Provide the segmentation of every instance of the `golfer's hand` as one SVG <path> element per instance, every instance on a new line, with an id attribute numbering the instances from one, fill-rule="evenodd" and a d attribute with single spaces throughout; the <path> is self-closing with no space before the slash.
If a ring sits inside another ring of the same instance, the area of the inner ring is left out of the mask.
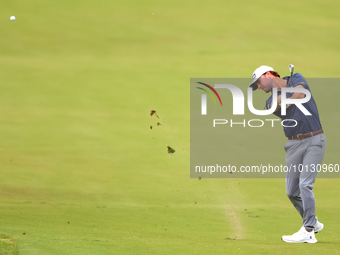
<path id="1" fill-rule="evenodd" d="M 281 96 L 280 94 L 277 98 L 277 106 L 275 111 L 279 110 L 281 107 Z"/>
<path id="2" fill-rule="evenodd" d="M 277 104 L 275 112 L 281 108 L 281 96 L 280 94 L 277 98 Z M 273 103 L 272 101 L 271 108 Z"/>
<path id="3" fill-rule="evenodd" d="M 277 103 L 279 107 L 281 104 L 281 96 L 280 94 L 277 98 Z"/>

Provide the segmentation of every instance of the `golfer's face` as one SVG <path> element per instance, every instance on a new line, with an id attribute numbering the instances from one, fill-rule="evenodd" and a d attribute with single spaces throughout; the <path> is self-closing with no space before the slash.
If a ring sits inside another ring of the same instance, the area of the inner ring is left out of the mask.
<path id="1" fill-rule="evenodd" d="M 258 89 L 260 89 L 266 92 L 267 93 L 271 91 L 272 87 L 272 78 L 268 78 L 264 73 L 259 79 L 257 82 Z"/>

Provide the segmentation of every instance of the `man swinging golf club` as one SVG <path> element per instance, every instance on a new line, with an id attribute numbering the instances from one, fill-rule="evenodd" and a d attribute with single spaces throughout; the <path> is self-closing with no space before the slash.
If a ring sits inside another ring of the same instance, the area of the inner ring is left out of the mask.
<path id="1" fill-rule="evenodd" d="M 303 225 L 298 232 L 292 235 L 282 236 L 282 240 L 286 242 L 297 243 L 316 243 L 315 233 L 319 232 L 323 229 L 324 225 L 320 223 L 315 215 L 315 199 L 313 191 L 313 187 L 317 173 L 317 167 L 321 165 L 325 153 L 326 143 L 326 138 L 323 132 L 319 117 L 317 106 L 312 95 L 309 101 L 302 105 L 312 114 L 306 115 L 294 104 L 290 105 L 286 110 L 286 115 L 281 115 L 281 89 L 285 87 L 300 88 L 306 89 L 311 93 L 310 88 L 305 79 L 302 75 L 297 73 L 293 74 L 294 65 L 290 65 L 291 76 L 287 76 L 283 78 L 271 67 L 267 66 L 261 66 L 255 70 L 252 77 L 253 81 L 250 86 L 253 90 L 260 89 L 267 93 L 272 91 L 273 88 L 277 88 L 277 102 L 275 114 L 287 123 L 284 128 L 285 135 L 288 140 L 284 147 L 286 154 L 286 164 L 289 170 L 285 175 L 286 192 L 290 200 L 303 219 Z M 305 93 L 293 92 L 295 93 L 287 93 L 287 98 L 292 99 L 301 99 L 305 97 Z M 266 102 L 266 108 L 271 109 L 273 101 L 273 95 L 271 95 Z"/>

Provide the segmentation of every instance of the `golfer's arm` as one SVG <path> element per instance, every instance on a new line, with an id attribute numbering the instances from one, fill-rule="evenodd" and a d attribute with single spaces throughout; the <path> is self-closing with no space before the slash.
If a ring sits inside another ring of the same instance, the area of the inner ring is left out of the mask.
<path id="1" fill-rule="evenodd" d="M 296 92 L 290 97 L 288 98 L 291 99 L 300 99 L 305 97 L 305 94 L 304 93 Z M 277 98 L 277 106 L 275 111 L 279 110 L 281 107 L 281 96 L 280 94 Z M 299 86 L 296 86 L 296 88 L 305 88 L 301 85 L 297 85 Z M 272 104 L 273 104 L 272 102 L 271 106 L 272 108 Z"/>
<path id="2" fill-rule="evenodd" d="M 305 97 L 305 94 L 300 92 L 296 92 L 290 97 L 288 98 L 293 99 L 301 99 Z M 303 89 L 305 88 L 301 85 L 299 85 L 294 88 L 303 88 Z M 281 102 L 281 99 L 280 100 Z"/>

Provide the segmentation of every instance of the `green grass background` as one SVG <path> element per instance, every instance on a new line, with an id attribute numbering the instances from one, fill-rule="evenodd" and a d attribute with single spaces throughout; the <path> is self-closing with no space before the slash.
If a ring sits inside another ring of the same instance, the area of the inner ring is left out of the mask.
<path id="1" fill-rule="evenodd" d="M 286 196 L 284 179 L 189 179 L 190 132 L 189 85 L 191 77 L 250 77 L 255 68 L 263 64 L 272 66 L 281 73 L 288 74 L 288 64 L 293 63 L 305 77 L 339 77 L 339 1 L 291 1 L 233 1 L 157 1 L 153 0 L 139 1 L 64 1 L 14 1 L 3 2 L 0 11 L 0 232 L 0 251 L 4 254 L 281 254 L 339 254 L 340 223 L 338 219 L 340 190 L 338 179 L 318 179 L 315 185 L 318 218 L 325 224 L 325 230 L 317 235 L 318 243 L 314 245 L 283 243 L 280 239 L 282 234 L 291 234 L 299 229 L 302 221 Z M 340 88 L 327 89 L 317 88 L 316 96 L 328 141 L 325 162 L 334 164 L 338 163 L 338 96 Z M 285 141 L 281 130 L 273 130 L 276 140 L 258 136 L 259 150 L 271 148 L 269 157 L 281 156 L 284 163 L 283 145 Z M 167 144 L 177 150 L 172 156 L 166 152 Z M 150 109 L 157 110 L 159 118 L 149 116 Z M 18 17 L 15 21 L 8 20 L 11 15 Z M 242 141 L 238 136 L 230 144 Z M 163 126 L 155 126 L 159 120 Z M 241 161 L 244 155 L 237 155 Z"/>

